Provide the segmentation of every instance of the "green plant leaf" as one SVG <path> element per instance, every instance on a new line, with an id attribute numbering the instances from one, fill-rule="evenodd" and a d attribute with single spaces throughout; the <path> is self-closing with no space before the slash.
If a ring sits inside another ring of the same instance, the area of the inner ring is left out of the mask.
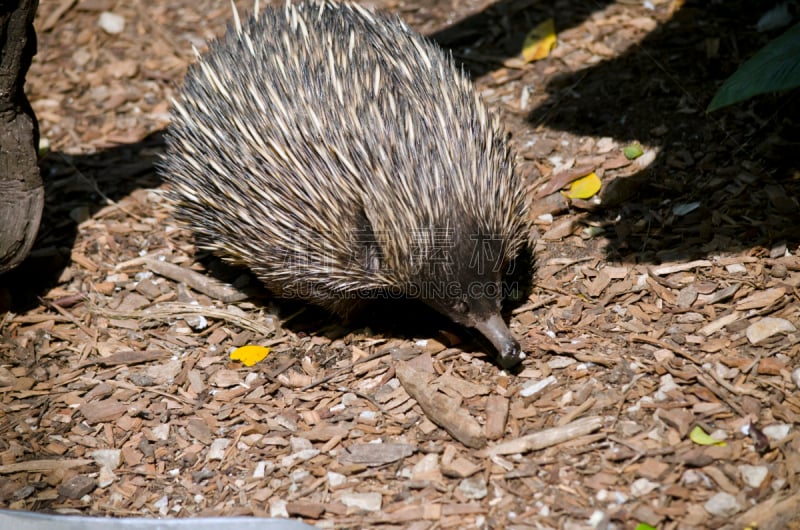
<path id="1" fill-rule="evenodd" d="M 797 24 L 759 50 L 754 56 L 741 65 L 735 73 L 725 81 L 707 108 L 707 113 L 718 109 L 747 99 L 753 96 L 769 92 L 788 90 L 800 86 L 800 24 Z"/>

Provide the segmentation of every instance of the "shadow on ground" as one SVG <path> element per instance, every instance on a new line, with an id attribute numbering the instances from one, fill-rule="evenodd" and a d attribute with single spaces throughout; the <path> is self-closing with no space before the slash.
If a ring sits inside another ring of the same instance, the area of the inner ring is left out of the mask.
<path id="1" fill-rule="evenodd" d="M 138 189 L 157 187 L 160 183 L 155 166 L 162 141 L 162 131 L 157 131 L 139 142 L 106 149 L 90 155 L 69 155 L 56 152 L 48 154 L 40 163 L 45 189 L 45 206 L 37 240 L 27 259 L 14 270 L 0 276 L 0 311 L 9 310 L 23 312 L 39 304 L 38 298 L 59 283 L 59 278 L 70 260 L 70 254 L 77 234 L 77 222 L 98 212 L 112 201 L 116 201 Z"/>
<path id="2" fill-rule="evenodd" d="M 521 81 L 547 93 L 527 116 L 530 129 L 552 131 L 558 141 L 558 130 L 578 136 L 611 137 L 622 144 L 637 141 L 660 150 L 651 166 L 626 180 L 587 221 L 606 229 L 605 252 L 609 259 L 640 262 L 683 260 L 748 249 L 779 254 L 786 248 L 793 250 L 800 244 L 800 181 L 798 167 L 800 92 L 764 96 L 709 115 L 703 111 L 719 86 L 739 65 L 780 32 L 763 35 L 755 31 L 755 22 L 770 7 L 770 3 L 749 1 L 720 3 L 688 2 L 668 20 L 620 56 L 574 72 L 542 60 Z M 473 75 L 485 74 L 488 62 L 498 63 L 517 54 L 525 31 L 552 16 L 560 33 L 607 7 L 604 2 L 534 2 L 508 1 L 498 3 L 431 36 L 450 49 Z M 554 66 L 563 72 L 546 78 L 536 74 Z M 613 39 L 614 25 L 601 29 L 599 38 Z"/>

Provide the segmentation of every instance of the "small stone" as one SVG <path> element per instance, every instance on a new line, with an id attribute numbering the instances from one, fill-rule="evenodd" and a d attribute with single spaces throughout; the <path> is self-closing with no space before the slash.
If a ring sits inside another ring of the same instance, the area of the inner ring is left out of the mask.
<path id="1" fill-rule="evenodd" d="M 793 382 L 798 389 L 800 389 L 800 368 L 797 368 L 792 371 L 791 378 Z"/>
<path id="2" fill-rule="evenodd" d="M 213 441 L 207 455 L 208 460 L 222 460 L 224 457 L 227 448 L 231 440 L 226 438 L 220 438 Z"/>
<path id="3" fill-rule="evenodd" d="M 97 481 L 97 487 L 104 488 L 110 485 L 116 480 L 116 476 L 114 472 L 109 468 L 105 466 L 102 466 L 98 474 Z"/>
<path id="4" fill-rule="evenodd" d="M 765 435 L 774 441 L 779 441 L 785 438 L 789 433 L 790 429 L 790 425 L 786 424 L 772 424 L 763 428 L 762 431 Z"/>
<path id="5" fill-rule="evenodd" d="M 76 475 L 59 486 L 58 493 L 63 496 L 70 499 L 79 499 L 94 490 L 96 486 L 96 482 L 93 478 L 83 475 Z"/>
<path id="6" fill-rule="evenodd" d="M 709 499 L 704 505 L 705 510 L 709 513 L 715 516 L 725 517 L 729 517 L 739 512 L 742 508 L 736 498 L 731 494 L 724 492 L 719 492 Z"/>
<path id="7" fill-rule="evenodd" d="M 381 510 L 382 504 L 382 495 L 377 492 L 361 493 L 349 492 L 342 495 L 339 500 L 347 507 L 365 511 L 374 512 Z"/>
<path id="8" fill-rule="evenodd" d="M 0 365 L 0 387 L 6 387 L 6 386 L 10 387 L 14 386 L 17 378 L 11 371 L 4 367 Z"/>
<path id="9" fill-rule="evenodd" d="M 745 484 L 752 488 L 759 488 L 761 484 L 768 474 L 768 468 L 765 466 L 739 465 L 739 471 Z"/>
<path id="10" fill-rule="evenodd" d="M 739 263 L 735 263 L 724 266 L 728 273 L 733 274 L 743 274 L 747 272 L 746 268 L 743 264 Z"/>
<path id="11" fill-rule="evenodd" d="M 163 495 L 162 497 L 157 500 L 153 503 L 153 507 L 158 509 L 159 513 L 164 516 L 168 513 L 169 509 L 169 499 L 167 495 Z"/>
<path id="12" fill-rule="evenodd" d="M 170 427 L 169 423 L 164 423 L 152 428 L 152 432 L 156 439 L 157 440 L 167 441 L 169 437 Z"/>
<path id="13" fill-rule="evenodd" d="M 99 449 L 91 452 L 90 455 L 93 460 L 101 467 L 106 467 L 111 470 L 116 469 L 121 463 L 121 449 Z"/>
<path id="14" fill-rule="evenodd" d="M 275 467 L 274 463 L 267 461 L 261 461 L 257 463 L 257 464 L 252 476 L 254 478 L 264 478 L 267 474 L 272 472 Z"/>
<path id="15" fill-rule="evenodd" d="M 69 216 L 77 225 L 85 221 L 91 217 L 91 212 L 88 206 L 80 206 L 70 210 Z"/>
<path id="16" fill-rule="evenodd" d="M 547 366 L 552 369 L 561 369 L 566 368 L 578 362 L 574 359 L 569 357 L 563 356 L 556 356 L 547 361 Z"/>
<path id="17" fill-rule="evenodd" d="M 795 332 L 796 328 L 792 323 L 785 319 L 772 317 L 766 317 L 748 326 L 746 331 L 746 335 L 751 344 L 756 344 L 778 333 L 784 332 L 788 333 Z"/>
<path id="18" fill-rule="evenodd" d="M 280 465 L 288 470 L 298 462 L 305 461 L 315 457 L 320 454 L 320 450 L 311 448 L 298 451 L 284 457 L 280 461 Z"/>
<path id="19" fill-rule="evenodd" d="M 305 438 L 295 437 L 290 437 L 290 443 L 292 452 L 295 453 L 306 450 L 313 449 L 311 441 Z"/>
<path id="20" fill-rule="evenodd" d="M 297 484 L 301 483 L 305 480 L 310 476 L 310 472 L 306 470 L 300 470 L 293 471 L 290 475 L 290 478 L 293 483 Z"/>
<path id="21" fill-rule="evenodd" d="M 187 315 L 183 317 L 187 325 L 195 331 L 201 331 L 206 328 L 207 328 L 209 324 L 207 319 L 202 315 Z"/>
<path id="22" fill-rule="evenodd" d="M 786 266 L 782 264 L 778 263 L 773 265 L 770 271 L 770 275 L 776 278 L 781 279 L 788 277 L 788 270 Z"/>
<path id="23" fill-rule="evenodd" d="M 31 495 L 36 492 L 36 488 L 31 485 L 26 485 L 22 487 L 17 489 L 13 491 L 12 497 L 16 500 L 23 500 L 27 498 Z"/>
<path id="24" fill-rule="evenodd" d="M 287 509 L 287 501 L 273 496 L 270 500 L 270 507 L 269 509 L 270 517 L 277 518 L 288 518 L 289 516 Z"/>
<path id="25" fill-rule="evenodd" d="M 645 478 L 640 478 L 631 483 L 631 497 L 641 497 L 648 494 L 659 487 L 660 484 L 649 480 Z"/>
<path id="26" fill-rule="evenodd" d="M 477 477 L 471 477 L 461 481 L 458 487 L 462 494 L 469 499 L 480 500 L 487 496 L 488 492 L 486 481 L 481 475 Z"/>
<path id="27" fill-rule="evenodd" d="M 154 381 L 152 377 L 146 374 L 140 373 L 132 373 L 129 377 L 130 382 L 139 387 L 148 387 L 153 385 Z"/>
<path id="28" fill-rule="evenodd" d="M 125 20 L 122 16 L 109 12 L 104 12 L 99 15 L 98 24 L 102 30 L 110 34 L 119 34 L 124 30 L 125 24 Z"/>
<path id="29" fill-rule="evenodd" d="M 358 402 L 360 398 L 356 395 L 352 393 L 345 393 L 342 397 L 342 404 L 346 407 L 355 406 Z"/>
<path id="30" fill-rule="evenodd" d="M 424 456 L 413 466 L 411 475 L 412 479 L 419 480 L 425 480 L 430 478 L 436 474 L 438 478 L 439 468 L 439 455 L 433 453 L 429 453 Z"/>
<path id="31" fill-rule="evenodd" d="M 340 486 L 346 483 L 347 479 L 345 475 L 339 473 L 328 471 L 326 475 L 328 483 L 331 488 L 335 488 Z"/>
<path id="32" fill-rule="evenodd" d="M 678 388 L 678 386 L 675 382 L 671 374 L 666 374 L 660 377 L 660 387 L 656 392 L 654 397 L 656 401 L 664 401 L 669 399 L 668 393 Z"/>

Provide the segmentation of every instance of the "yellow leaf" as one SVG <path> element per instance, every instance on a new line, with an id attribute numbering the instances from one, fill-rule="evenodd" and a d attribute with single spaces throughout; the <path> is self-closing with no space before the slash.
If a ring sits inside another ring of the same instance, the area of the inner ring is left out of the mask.
<path id="1" fill-rule="evenodd" d="M 699 445 L 712 445 L 725 446 L 727 442 L 717 440 L 709 435 L 699 426 L 695 426 L 690 433 L 690 439 L 695 443 Z"/>
<path id="2" fill-rule="evenodd" d="M 542 59 L 547 57 L 555 46 L 557 39 L 555 31 L 554 20 L 551 18 L 539 24 L 529 32 L 524 41 L 522 49 L 522 57 L 524 61 L 529 62 Z"/>
<path id="3" fill-rule="evenodd" d="M 595 195 L 600 189 L 602 184 L 601 181 L 594 172 L 589 174 L 572 182 L 569 188 L 566 192 L 562 192 L 565 197 L 572 199 L 588 199 Z"/>
<path id="4" fill-rule="evenodd" d="M 261 361 L 267 356 L 270 351 L 270 348 L 256 345 L 245 345 L 234 350 L 230 355 L 230 359 L 240 361 L 246 366 L 252 366 Z"/>

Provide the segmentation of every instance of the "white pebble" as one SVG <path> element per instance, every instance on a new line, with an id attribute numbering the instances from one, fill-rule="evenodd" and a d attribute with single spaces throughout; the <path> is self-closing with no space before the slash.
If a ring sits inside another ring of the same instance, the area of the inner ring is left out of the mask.
<path id="1" fill-rule="evenodd" d="M 220 461 L 224 458 L 225 452 L 231 440 L 226 438 L 220 438 L 213 441 L 209 449 L 207 456 L 207 460 L 220 460 Z"/>
<path id="2" fill-rule="evenodd" d="M 99 449 L 91 452 L 90 455 L 93 460 L 101 467 L 105 467 L 111 470 L 115 469 L 120 465 L 121 459 L 121 449 Z"/>
<path id="3" fill-rule="evenodd" d="M 347 479 L 345 475 L 336 472 L 328 471 L 326 474 L 329 486 L 334 488 L 343 485 Z"/>
<path id="4" fill-rule="evenodd" d="M 742 273 L 746 273 L 747 271 L 746 267 L 740 263 L 735 263 L 724 266 L 728 273 L 733 274 Z"/>
<path id="5" fill-rule="evenodd" d="M 97 481 L 97 486 L 100 488 L 104 488 L 112 484 L 116 478 L 116 476 L 112 470 L 105 466 L 102 466 L 98 474 Z"/>
<path id="6" fill-rule="evenodd" d="M 109 12 L 102 12 L 99 17 L 98 24 L 103 31 L 110 34 L 119 34 L 124 30 L 125 24 L 125 20 L 122 16 Z"/>
<path id="7" fill-rule="evenodd" d="M 768 473 L 768 468 L 765 466 L 739 465 L 739 471 L 743 480 L 750 488 L 758 488 L 766 477 Z"/>
<path id="8" fill-rule="evenodd" d="M 479 500 L 484 498 L 488 493 L 487 485 L 485 479 L 481 476 L 475 476 L 477 477 L 472 477 L 462 480 L 458 487 L 462 494 L 469 499 Z"/>
<path id="9" fill-rule="evenodd" d="M 660 484 L 656 483 L 644 478 L 640 478 L 631 483 L 631 495 L 634 497 L 640 497 L 648 494 L 660 486 Z"/>
<path id="10" fill-rule="evenodd" d="M 704 505 L 705 510 L 714 516 L 729 517 L 740 511 L 742 508 L 735 496 L 725 492 L 719 492 L 709 499 Z"/>
<path id="11" fill-rule="evenodd" d="M 266 469 L 267 461 L 261 461 L 257 463 L 257 464 L 252 476 L 254 478 L 264 478 L 266 474 Z"/>
<path id="12" fill-rule="evenodd" d="M 792 323 L 785 319 L 772 317 L 766 317 L 750 325 L 746 330 L 746 335 L 751 344 L 755 344 L 778 333 L 791 333 L 796 331 L 796 327 Z"/>
<path id="13" fill-rule="evenodd" d="M 350 492 L 342 495 L 340 501 L 346 506 L 372 512 L 380 511 L 382 504 L 382 496 L 379 492 L 360 493 Z"/>
<path id="14" fill-rule="evenodd" d="M 286 510 L 287 501 L 273 496 L 270 500 L 270 510 L 269 508 L 270 517 L 277 518 L 287 518 L 289 517 L 287 509 Z"/>
<path id="15" fill-rule="evenodd" d="M 790 429 L 790 425 L 786 424 L 774 424 L 764 427 L 762 430 L 765 435 L 771 439 L 775 441 L 779 441 L 786 437 L 789 433 Z"/>

